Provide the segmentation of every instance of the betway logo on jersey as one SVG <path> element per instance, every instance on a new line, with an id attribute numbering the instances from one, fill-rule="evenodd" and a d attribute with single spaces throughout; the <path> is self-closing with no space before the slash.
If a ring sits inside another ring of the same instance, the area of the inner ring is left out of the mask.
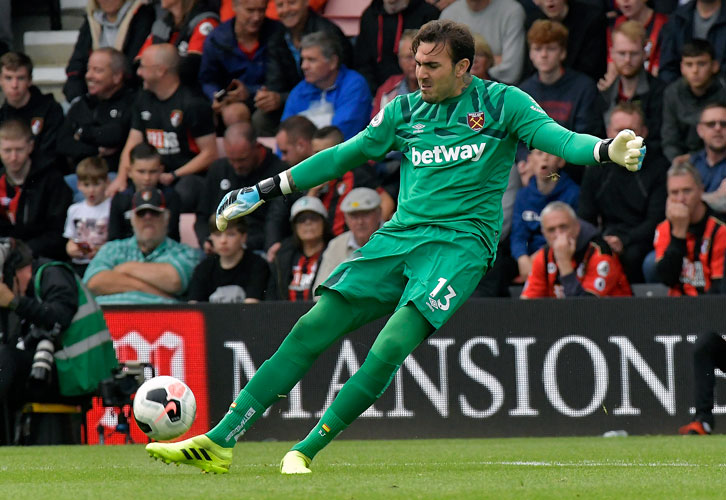
<path id="1" fill-rule="evenodd" d="M 483 142 L 479 144 L 466 145 L 453 147 L 436 146 L 432 149 L 420 150 L 413 146 L 410 158 L 414 166 L 437 164 L 442 164 L 459 160 L 466 160 L 471 159 L 474 161 L 479 161 L 487 144 Z"/>

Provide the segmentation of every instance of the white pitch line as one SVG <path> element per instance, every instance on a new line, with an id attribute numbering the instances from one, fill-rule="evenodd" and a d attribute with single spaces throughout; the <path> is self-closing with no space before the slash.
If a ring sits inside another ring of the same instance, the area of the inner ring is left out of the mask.
<path id="1" fill-rule="evenodd" d="M 526 467 L 689 467 L 694 468 L 705 467 L 726 467 L 726 464 L 717 464 L 713 465 L 707 464 L 676 462 L 650 462 L 642 463 L 620 462 L 597 462 L 593 461 L 575 462 L 524 461 L 473 461 L 469 462 L 417 462 L 374 464 L 334 463 L 325 464 L 326 466 L 339 467 L 380 467 L 381 465 L 390 466 L 411 466 L 415 467 L 438 466 L 503 466 Z"/>

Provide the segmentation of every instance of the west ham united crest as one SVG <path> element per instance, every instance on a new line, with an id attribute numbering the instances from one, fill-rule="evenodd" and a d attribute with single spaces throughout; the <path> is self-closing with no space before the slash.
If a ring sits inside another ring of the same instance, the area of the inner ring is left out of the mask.
<path id="1" fill-rule="evenodd" d="M 477 112 L 473 113 L 467 113 L 467 124 L 473 131 L 477 131 L 481 130 L 484 126 L 485 121 L 485 117 L 484 112 Z"/>
<path id="2" fill-rule="evenodd" d="M 171 112 L 170 119 L 171 125 L 174 127 L 178 127 L 182 122 L 183 116 L 183 112 L 180 110 L 176 109 Z"/>

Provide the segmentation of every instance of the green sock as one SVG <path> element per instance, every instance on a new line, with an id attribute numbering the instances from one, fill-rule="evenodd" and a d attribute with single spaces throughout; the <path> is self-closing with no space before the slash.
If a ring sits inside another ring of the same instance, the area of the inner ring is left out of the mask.
<path id="1" fill-rule="evenodd" d="M 220 422 L 212 429 L 206 433 L 208 438 L 218 445 L 227 448 L 233 448 L 238 440 L 264 412 L 266 408 L 261 404 L 245 390 L 242 390 L 231 405 L 229 410 Z"/>
<path id="2" fill-rule="evenodd" d="M 384 362 L 372 353 L 369 353 L 361 368 L 346 382 L 337 396 L 318 423 L 304 440 L 294 446 L 293 450 L 299 451 L 311 459 L 337 436 L 343 430 L 376 401 L 389 385 L 399 366 Z"/>
<path id="3" fill-rule="evenodd" d="M 300 452 L 312 460 L 318 452 L 328 444 L 341 432 L 349 426 L 337 416 L 331 408 L 328 408 L 321 419 L 304 440 L 294 446 L 292 449 Z"/>
<path id="4" fill-rule="evenodd" d="M 215 443 L 224 447 L 233 447 L 237 439 L 242 436 L 263 413 L 270 406 L 287 395 L 308 370 L 319 354 L 344 334 L 373 319 L 385 314 L 387 306 L 375 304 L 367 307 L 353 307 L 343 297 L 336 293 L 326 293 L 316 305 L 298 321 L 272 357 L 263 363 L 238 396 L 228 412 L 216 426 L 206 434 Z"/>

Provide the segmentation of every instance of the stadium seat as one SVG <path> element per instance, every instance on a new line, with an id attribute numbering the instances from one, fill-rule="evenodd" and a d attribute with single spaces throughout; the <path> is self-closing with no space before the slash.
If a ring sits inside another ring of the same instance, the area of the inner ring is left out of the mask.
<path id="1" fill-rule="evenodd" d="M 359 34 L 360 24 L 360 19 L 363 12 L 370 4 L 370 0 L 328 0 L 325 6 L 323 13 L 324 17 L 336 23 L 347 37 L 354 37 Z"/>
<path id="2" fill-rule="evenodd" d="M 668 296 L 668 287 L 663 284 L 659 283 L 642 283 L 638 284 L 632 284 L 631 287 L 634 297 L 663 297 Z"/>
<path id="3" fill-rule="evenodd" d="M 258 137 L 257 139 L 258 143 L 259 143 L 269 148 L 274 152 L 276 152 L 276 141 L 275 137 Z"/>
<path id="4" fill-rule="evenodd" d="M 196 217 L 196 213 L 180 213 L 179 226 L 180 242 L 188 245 L 194 248 L 198 248 L 200 247 L 194 228 Z"/>
<path id="5" fill-rule="evenodd" d="M 84 442 L 86 434 L 85 429 L 85 413 L 89 407 L 90 401 L 77 404 L 49 403 L 30 402 L 25 404 L 16 419 L 15 428 L 14 444 L 21 445 L 44 445 L 67 444 L 79 444 Z"/>

